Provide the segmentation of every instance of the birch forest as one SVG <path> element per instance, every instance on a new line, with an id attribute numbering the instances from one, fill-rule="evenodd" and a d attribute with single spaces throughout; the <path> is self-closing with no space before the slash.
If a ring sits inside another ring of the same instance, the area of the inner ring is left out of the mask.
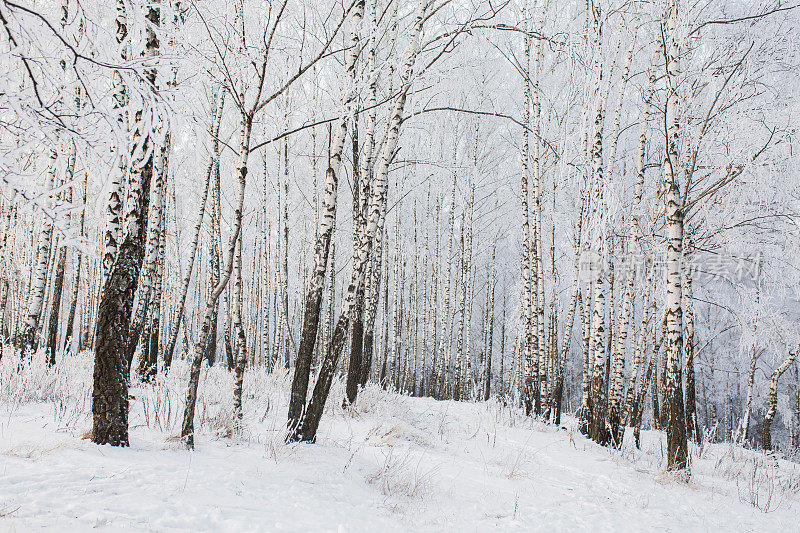
<path id="1" fill-rule="evenodd" d="M 596 505 L 598 530 L 617 529 L 631 489 L 675 513 L 684 500 L 700 516 L 713 491 L 728 495 L 703 522 L 659 517 L 665 529 L 791 530 L 800 510 L 800 149 L 800 3 L 773 0 L 0 0 L 0 478 L 0 526 L 25 530 L 59 516 L 77 530 L 94 527 L 170 530 L 486 530 L 593 529 L 563 518 Z M 100 515 L 70 512 L 81 469 L 103 458 L 136 485 L 126 505 L 109 503 L 111 484 L 92 489 Z M 45 479 L 62 479 L 44 505 L 33 471 Z M 622 530 L 657 527 L 641 509 Z M 198 492 L 160 497 L 162 479 Z M 557 506 L 560 491 L 572 468 L 582 472 Z M 610 472 L 602 490 L 585 480 L 605 468 Z M 508 493 L 504 511 L 483 500 Z M 499 468 L 497 486 L 481 479 Z M 270 485 L 249 478 L 258 468 Z"/>

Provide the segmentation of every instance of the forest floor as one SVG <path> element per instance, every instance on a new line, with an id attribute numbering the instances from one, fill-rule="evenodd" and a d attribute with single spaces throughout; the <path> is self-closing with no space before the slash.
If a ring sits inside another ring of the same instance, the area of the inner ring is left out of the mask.
<path id="1" fill-rule="evenodd" d="M 203 371 L 195 451 L 189 453 L 177 441 L 187 370 L 182 361 L 155 384 L 132 387 L 130 448 L 98 447 L 85 438 L 91 425 L 91 354 L 70 355 L 52 371 L 37 361 L 21 374 L 7 352 L 0 364 L 0 531 L 52 530 L 57 531 L 282 531 L 509 530 L 532 531 L 797 531 L 800 514 L 800 465 L 724 443 L 692 448 L 692 478 L 687 484 L 664 473 L 664 434 L 643 431 L 641 450 L 626 441 L 621 451 L 600 447 L 576 432 L 574 419 L 567 417 L 562 427 L 543 424 L 495 402 L 443 402 L 400 395 L 370 386 L 362 392 L 355 409 L 342 409 L 343 387 L 335 383 L 316 444 L 283 445 L 289 382 L 287 375 L 248 370 L 245 381 L 245 430 L 242 436 L 230 437 L 232 376 L 220 367 Z"/>

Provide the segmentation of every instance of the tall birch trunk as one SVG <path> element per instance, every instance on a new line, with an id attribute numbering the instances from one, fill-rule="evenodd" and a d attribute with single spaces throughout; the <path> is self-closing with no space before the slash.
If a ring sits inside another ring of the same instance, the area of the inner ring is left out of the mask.
<path id="1" fill-rule="evenodd" d="M 146 244 L 151 182 L 153 177 L 155 152 L 151 146 L 153 142 L 142 115 L 149 110 L 141 109 L 136 112 L 136 127 L 133 134 L 134 144 L 137 148 L 132 158 L 131 171 L 128 176 L 128 191 L 122 241 L 102 290 L 96 323 L 95 356 L 93 387 L 93 418 L 92 441 L 98 444 L 110 444 L 116 446 L 128 446 L 128 382 L 129 362 L 125 352 L 134 296 L 143 262 Z M 145 57 L 155 57 L 159 52 L 159 41 L 152 27 L 160 24 L 160 9 L 156 6 L 149 6 L 146 16 L 149 23 L 146 32 Z M 145 75 L 151 87 L 155 87 L 156 69 L 149 69 Z"/>
<path id="2" fill-rule="evenodd" d="M 429 4 L 425 0 L 421 0 L 411 32 L 409 53 L 402 71 L 399 88 L 399 94 L 395 99 L 388 126 L 388 131 L 382 148 L 380 162 L 376 173 L 370 198 L 369 217 L 360 241 L 360 248 L 357 260 L 354 264 L 350 283 L 342 305 L 342 309 L 321 367 L 317 381 L 302 422 L 302 441 L 315 442 L 317 431 L 330 388 L 337 361 L 344 347 L 346 334 L 350 324 L 355 296 L 364 279 L 367 264 L 370 258 L 381 213 L 381 208 L 387 192 L 389 166 L 397 147 L 406 99 L 411 86 L 411 75 L 416 58 L 420 51 L 420 36 Z"/>
<path id="3" fill-rule="evenodd" d="M 128 147 L 123 145 L 116 148 L 118 161 L 116 172 L 112 174 L 109 187 L 109 197 L 106 208 L 106 227 L 104 237 L 104 246 L 102 263 L 104 279 L 109 276 L 117 253 L 121 222 L 120 214 L 123 208 L 122 201 L 123 192 L 122 183 L 128 171 L 128 156 L 126 152 Z M 115 71 L 113 76 L 114 96 L 114 109 L 117 115 L 118 135 L 123 139 L 127 139 L 128 131 L 128 118 L 125 110 L 128 104 L 128 96 L 126 86 L 119 71 Z M 126 4 L 124 0 L 117 0 L 115 21 L 116 31 L 116 41 L 119 48 L 120 59 L 124 62 L 129 59 L 129 47 L 127 42 L 128 34 Z"/>
<path id="4" fill-rule="evenodd" d="M 678 183 L 677 152 L 678 135 L 677 116 L 677 97 L 678 49 L 676 40 L 677 8 L 676 0 L 670 0 L 669 14 L 666 22 L 667 36 L 667 77 L 666 127 L 667 150 L 663 167 L 666 186 L 667 258 L 666 304 L 668 316 L 667 323 L 666 366 L 664 407 L 667 413 L 666 429 L 667 435 L 667 467 L 671 470 L 679 470 L 688 468 L 688 453 L 681 376 L 681 366 L 683 350 L 682 276 L 683 214 Z"/>
<path id="5" fill-rule="evenodd" d="M 538 382 L 534 399 L 535 403 L 534 410 L 537 415 L 543 414 L 542 399 L 547 397 L 546 353 L 547 349 L 545 335 L 546 320 L 545 314 L 544 276 L 542 240 L 541 205 L 542 188 L 540 155 L 541 123 L 541 109 L 539 84 L 540 70 L 540 42 L 537 38 L 534 42 L 533 57 L 534 61 L 532 95 L 533 126 L 534 130 L 532 165 L 533 189 L 532 193 L 533 211 L 533 236 L 531 267 L 535 271 L 532 275 L 532 301 L 535 306 L 535 316 L 534 320 L 536 331 L 533 341 L 534 356 Z"/>
<path id="6" fill-rule="evenodd" d="M 530 122 L 531 90 L 529 79 L 531 43 L 529 16 L 526 3 L 525 12 L 526 26 L 523 73 L 524 80 L 523 103 L 523 131 L 521 189 L 522 227 L 522 293 L 521 297 L 522 307 L 522 325 L 523 337 L 521 343 L 524 366 L 524 377 L 523 400 L 526 414 L 530 415 L 534 408 L 535 387 L 534 378 L 534 350 L 538 344 L 536 340 L 537 334 L 534 329 L 533 320 L 532 298 L 533 288 L 532 280 L 530 216 L 528 202 L 529 194 L 528 190 L 530 150 L 529 136 Z"/>
<path id="7" fill-rule="evenodd" d="M 599 63 L 602 29 L 598 12 L 595 16 L 595 32 L 594 36 L 596 81 L 596 103 L 594 125 L 594 140 L 591 153 L 594 185 L 592 226 L 593 242 L 593 250 L 596 255 L 596 262 L 594 266 L 593 307 L 590 345 L 589 349 L 592 362 L 591 379 L 591 399 L 592 405 L 589 429 L 589 433 L 592 439 L 601 444 L 606 444 L 609 438 L 606 413 L 606 349 L 605 298 L 605 275 L 604 266 L 608 257 L 606 232 L 605 203 L 602 147 L 603 139 L 604 108 L 599 88 L 602 84 L 602 68 Z"/>
<path id="8" fill-rule="evenodd" d="M 356 94 L 353 80 L 355 73 L 358 51 L 360 25 L 364 15 L 365 0 L 359 0 L 354 7 L 346 61 L 347 81 L 341 96 L 341 104 L 344 109 L 342 117 L 338 120 L 331 143 L 320 223 L 315 249 L 314 266 L 309 283 L 299 349 L 296 361 L 288 414 L 289 438 L 297 441 L 300 437 L 300 425 L 305 406 L 312 358 L 317 335 L 321 304 L 331 238 L 335 221 L 338 186 L 338 173 L 347 132 L 348 122 L 351 118 Z"/>
<path id="9" fill-rule="evenodd" d="M 451 179 L 451 200 L 448 215 L 448 240 L 444 260 L 446 271 L 446 278 L 443 299 L 440 340 L 437 358 L 438 365 L 436 381 L 434 388 L 434 396 L 440 399 L 444 398 L 446 391 L 447 367 L 450 355 L 450 338 L 448 334 L 448 329 L 450 321 L 450 301 L 452 281 L 452 270 L 450 264 L 452 253 L 454 235 L 455 217 L 456 173 L 453 169 Z"/>
<path id="10" fill-rule="evenodd" d="M 495 305 L 496 272 L 495 263 L 497 239 L 493 240 L 489 272 L 489 277 L 487 289 L 487 312 L 484 354 L 485 360 L 484 367 L 483 400 L 488 401 L 491 395 L 492 363 L 493 340 Z M 502 376 L 502 356 L 500 362 L 500 372 Z M 500 379 L 500 385 L 502 388 L 502 377 Z"/>

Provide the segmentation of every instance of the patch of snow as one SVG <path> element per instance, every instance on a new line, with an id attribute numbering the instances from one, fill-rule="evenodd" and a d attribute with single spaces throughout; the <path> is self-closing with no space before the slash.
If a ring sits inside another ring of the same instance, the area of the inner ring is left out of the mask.
<path id="1" fill-rule="evenodd" d="M 283 444 L 290 378 L 286 373 L 267 374 L 262 368 L 247 369 L 244 385 L 244 434 L 232 435 L 232 375 L 220 366 L 203 369 L 196 419 L 196 450 L 187 452 L 177 440 L 188 372 L 186 361 L 176 361 L 170 372 L 152 385 L 135 383 L 131 390 L 130 448 L 98 447 L 85 438 L 91 426 L 91 354 L 67 355 L 51 370 L 38 358 L 18 372 L 16 358 L 6 355 L 0 363 L 0 530 L 109 531 L 359 531 L 442 530 L 599 531 L 686 530 L 783 531 L 797 529 L 800 465 L 724 443 L 692 448 L 692 478 L 687 484 L 664 473 L 664 435 L 643 430 L 640 450 L 628 438 L 620 451 L 601 447 L 583 437 L 569 416 L 561 428 L 545 424 L 497 402 L 441 402 L 426 398 L 411 398 L 371 385 L 361 392 L 355 408 L 342 409 L 343 384 L 335 381 L 316 444 Z"/>

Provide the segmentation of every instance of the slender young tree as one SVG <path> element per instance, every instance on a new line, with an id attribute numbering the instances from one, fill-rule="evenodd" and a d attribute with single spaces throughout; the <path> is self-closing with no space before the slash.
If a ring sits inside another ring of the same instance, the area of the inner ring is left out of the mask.
<path id="1" fill-rule="evenodd" d="M 164 368 L 169 368 L 173 358 L 179 332 L 184 313 L 186 299 L 192 276 L 193 267 L 197 253 L 202 222 L 205 214 L 210 182 L 214 173 L 219 174 L 219 160 L 217 156 L 219 152 L 218 146 L 219 142 L 219 130 L 224 107 L 224 92 L 220 89 L 216 89 L 212 97 L 212 109 L 210 133 L 212 140 L 212 157 L 207 169 L 206 178 L 200 200 L 200 209 L 195 223 L 193 236 L 190 247 L 189 263 L 181 283 L 180 294 L 173 323 L 164 356 Z"/>

